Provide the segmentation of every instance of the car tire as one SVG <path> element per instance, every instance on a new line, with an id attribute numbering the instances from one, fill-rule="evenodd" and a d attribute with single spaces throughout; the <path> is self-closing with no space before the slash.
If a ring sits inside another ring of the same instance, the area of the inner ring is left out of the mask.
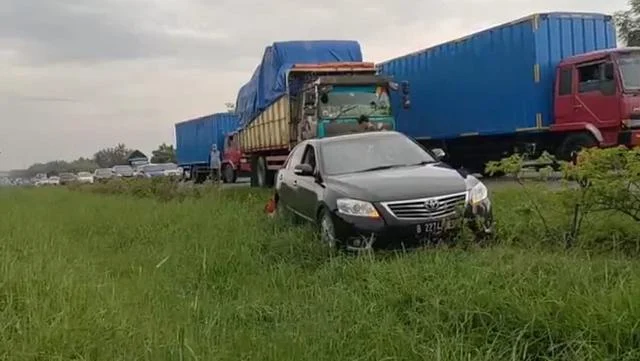
<path id="1" fill-rule="evenodd" d="M 318 218 L 318 223 L 319 235 L 321 243 L 324 249 L 326 249 L 330 255 L 335 255 L 341 248 L 341 243 L 336 236 L 334 223 L 330 213 L 326 208 L 322 208 L 319 213 Z"/>

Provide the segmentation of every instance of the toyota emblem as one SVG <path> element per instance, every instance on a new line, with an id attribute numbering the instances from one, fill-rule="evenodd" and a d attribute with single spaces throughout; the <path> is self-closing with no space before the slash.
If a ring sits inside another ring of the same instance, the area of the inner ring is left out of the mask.
<path id="1" fill-rule="evenodd" d="M 434 199 L 428 199 L 430 200 L 426 200 L 424 204 L 425 208 L 430 211 L 435 211 L 439 209 L 440 207 L 440 203 L 438 200 Z"/>

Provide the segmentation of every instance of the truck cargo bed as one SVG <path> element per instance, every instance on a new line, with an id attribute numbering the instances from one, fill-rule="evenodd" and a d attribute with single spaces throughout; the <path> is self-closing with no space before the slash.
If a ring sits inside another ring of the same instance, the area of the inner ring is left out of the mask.
<path id="1" fill-rule="evenodd" d="M 611 16 L 600 14 L 578 13 L 548 13 L 534 15 L 489 29 L 466 37 L 390 60 L 378 65 L 379 73 L 393 76 L 396 81 L 409 80 L 412 94 L 412 109 L 396 113 L 398 130 L 418 139 L 448 139 L 467 136 L 504 134 L 518 132 L 543 130 L 553 122 L 553 93 L 555 69 L 560 60 L 569 56 L 616 46 L 615 26 Z M 392 94 L 394 109 L 401 109 L 399 96 Z"/>
<path id="2" fill-rule="evenodd" d="M 264 110 L 244 128 L 238 133 L 239 141 L 241 147 L 243 151 L 249 153 L 272 150 L 288 150 L 290 143 L 290 136 L 289 97 L 285 94 Z"/>
<path id="3" fill-rule="evenodd" d="M 226 134 L 236 130 L 239 124 L 237 116 L 231 113 L 218 113 L 185 121 L 175 124 L 176 140 L 176 150 L 177 160 L 179 165 L 184 165 L 209 164 L 209 156 L 212 144 L 217 144 L 218 150 L 222 153 L 224 146 L 224 139 Z"/>

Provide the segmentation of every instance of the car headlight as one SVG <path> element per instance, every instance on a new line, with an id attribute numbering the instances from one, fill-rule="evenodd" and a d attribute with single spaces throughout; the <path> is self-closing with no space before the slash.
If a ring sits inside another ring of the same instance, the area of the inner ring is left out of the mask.
<path id="1" fill-rule="evenodd" d="M 371 203 L 352 199 L 343 198 L 337 200 L 337 206 L 339 212 L 346 215 L 363 217 L 374 218 L 379 218 L 380 216 L 376 209 Z"/>
<path id="2" fill-rule="evenodd" d="M 488 190 L 486 186 L 479 180 L 473 176 L 469 176 L 467 180 L 467 201 L 472 205 L 476 205 L 482 202 L 488 198 Z"/>

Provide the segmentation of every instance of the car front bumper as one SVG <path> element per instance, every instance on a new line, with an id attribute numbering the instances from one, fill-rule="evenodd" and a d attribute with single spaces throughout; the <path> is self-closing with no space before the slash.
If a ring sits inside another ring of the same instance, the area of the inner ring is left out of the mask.
<path id="1" fill-rule="evenodd" d="M 465 227 L 477 240 L 489 237 L 494 233 L 494 226 L 492 208 L 490 200 L 486 199 L 481 203 L 474 205 L 467 204 L 463 212 L 452 216 L 423 220 L 407 220 L 396 218 L 383 208 L 374 203 L 382 217 L 377 219 L 345 215 L 336 211 L 332 213 L 337 238 L 349 249 L 353 250 L 365 248 L 390 249 L 414 248 L 443 241 L 448 242 L 454 241 L 464 233 Z M 430 231 L 432 222 L 444 221 L 448 225 L 437 231 Z"/>

